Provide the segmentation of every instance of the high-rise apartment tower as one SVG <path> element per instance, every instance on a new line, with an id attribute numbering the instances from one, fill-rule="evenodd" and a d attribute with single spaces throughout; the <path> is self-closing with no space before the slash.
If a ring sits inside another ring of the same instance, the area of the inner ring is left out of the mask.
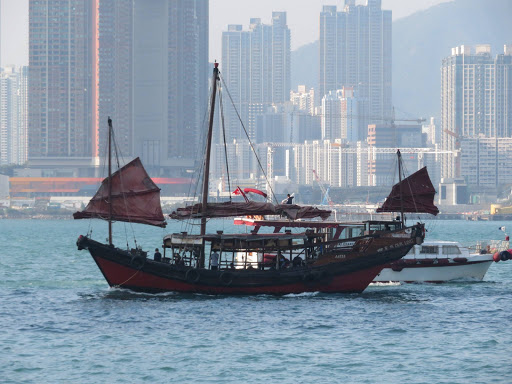
<path id="1" fill-rule="evenodd" d="M 286 12 L 273 12 L 271 25 L 262 24 L 260 19 L 256 18 L 250 20 L 249 31 L 244 31 L 241 25 L 229 25 L 228 30 L 223 32 L 222 39 L 222 54 L 221 71 L 234 102 L 244 124 L 248 130 L 251 138 L 255 137 L 254 131 L 256 116 L 264 112 L 267 106 L 283 103 L 289 100 L 290 90 L 290 31 L 287 25 Z M 233 109 L 229 104 L 225 109 L 227 131 L 230 139 L 245 139 L 245 134 Z"/>
<path id="2" fill-rule="evenodd" d="M 479 45 L 472 47 L 463 45 L 452 49 L 452 55 L 443 59 L 441 70 L 441 109 L 442 143 L 443 149 L 452 151 L 458 149 L 462 139 L 479 137 L 496 138 L 512 137 L 512 46 L 504 45 L 504 53 L 492 58 L 490 45 Z M 443 159 L 442 177 L 460 177 L 460 157 L 445 155 Z"/>
<path id="3" fill-rule="evenodd" d="M 344 87 L 353 87 L 359 97 L 368 101 L 366 110 L 360 111 L 360 119 L 365 119 L 367 123 L 381 123 L 391 117 L 392 109 L 392 12 L 387 10 L 381 10 L 381 0 L 367 0 L 366 5 L 355 5 L 355 0 L 346 0 L 344 9 L 338 13 L 336 6 L 324 6 L 320 16 L 320 58 L 319 101 L 331 91 L 335 91 Z M 366 137 L 366 129 L 359 133 L 361 138 Z"/>
<path id="4" fill-rule="evenodd" d="M 97 4 L 97 0 L 86 1 L 80 0 L 29 0 L 29 159 L 33 160 L 45 158 L 63 159 L 68 158 L 90 158 L 95 154 L 96 130 L 93 124 L 93 105 L 95 82 L 93 67 L 94 53 L 94 9 Z"/>

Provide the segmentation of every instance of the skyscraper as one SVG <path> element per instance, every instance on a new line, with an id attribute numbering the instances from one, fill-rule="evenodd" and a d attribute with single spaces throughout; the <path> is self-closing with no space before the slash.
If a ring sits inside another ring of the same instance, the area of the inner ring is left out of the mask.
<path id="1" fill-rule="evenodd" d="M 183 168 L 192 168 L 198 151 L 202 121 L 207 109 L 208 87 L 208 0 L 30 0 L 30 157 L 47 159 L 79 157 L 90 160 L 96 157 L 104 158 L 107 138 L 107 117 L 112 116 L 117 145 L 125 158 L 140 156 L 153 173 L 180 174 Z"/>
<path id="2" fill-rule="evenodd" d="M 93 154 L 96 131 L 92 123 L 93 110 L 92 105 L 95 80 L 93 71 L 94 35 L 93 15 L 97 0 L 88 1 L 78 0 L 29 0 L 29 159 L 54 158 L 60 159 L 86 157 L 90 158 Z"/>
<path id="3" fill-rule="evenodd" d="M 95 64 L 98 75 L 98 90 L 96 96 L 97 114 L 95 124 L 98 130 L 98 154 L 103 158 L 106 152 L 108 135 L 107 124 L 108 116 L 112 117 L 117 144 L 123 156 L 130 156 L 134 155 L 133 142 L 133 93 L 132 89 L 133 79 L 133 0 L 101 0 L 97 11 L 98 49 Z"/>
<path id="4" fill-rule="evenodd" d="M 476 45 L 473 50 L 468 46 L 460 46 L 452 49 L 452 55 L 445 58 L 442 62 L 441 96 L 442 106 L 441 114 L 442 136 L 442 145 L 445 150 L 458 150 L 461 139 L 478 137 L 499 138 L 512 137 L 512 46 L 505 45 L 503 54 L 492 57 L 490 45 Z M 442 177 L 460 177 L 460 157 L 443 155 Z"/>
<path id="5" fill-rule="evenodd" d="M 193 167 L 199 144 L 203 118 L 207 109 L 208 85 L 208 19 L 209 11 L 208 0 L 100 0 L 99 17 L 99 107 L 100 148 L 104 148 L 107 131 L 103 128 L 108 115 L 113 117 L 117 141 L 124 155 L 141 157 L 146 166 L 167 174 L 180 174 L 182 167 Z"/>
<path id="6" fill-rule="evenodd" d="M 208 88 L 212 70 L 208 65 L 209 53 L 209 0 L 169 0 L 168 16 L 167 75 L 167 114 L 168 118 L 166 148 L 168 166 L 182 159 L 186 162 L 184 166 L 190 166 L 201 151 L 199 144 L 201 137 L 201 131 L 204 127 L 205 116 L 208 106 Z M 202 158 L 202 154 L 198 157 Z"/>
<path id="7" fill-rule="evenodd" d="M 0 73 L 0 164 L 24 164 L 27 159 L 27 101 L 28 67 L 17 68 L 13 67 L 5 67 Z"/>
<path id="8" fill-rule="evenodd" d="M 368 100 L 367 111 L 360 111 L 361 118 L 365 118 L 367 123 L 380 122 L 391 117 L 392 107 L 392 11 L 381 10 L 381 0 L 367 0 L 365 6 L 355 5 L 355 0 L 346 0 L 343 11 L 337 12 L 337 6 L 324 6 L 320 16 L 320 61 L 319 100 L 331 91 L 335 91 L 344 87 L 353 87 L 360 98 Z M 364 128 L 359 136 L 363 138 L 367 135 Z"/>
<path id="9" fill-rule="evenodd" d="M 117 140 L 124 154 L 130 156 L 140 156 L 147 167 L 167 174 L 178 175 L 183 167 L 192 168 L 198 151 L 203 119 L 207 108 L 209 70 L 208 65 L 208 0 L 100 0 L 99 23 L 100 34 L 99 41 L 99 109 L 100 143 L 106 140 L 106 130 L 101 128 L 109 115 L 113 117 Z"/>
<path id="10" fill-rule="evenodd" d="M 223 32 L 222 39 L 222 55 L 221 70 L 230 93 L 243 122 L 249 132 L 249 136 L 253 139 L 255 135 L 256 116 L 264 112 L 267 106 L 286 102 L 289 98 L 290 92 L 290 31 L 287 25 L 286 12 L 273 12 L 271 25 L 262 24 L 260 19 L 256 18 L 251 19 L 249 31 L 244 31 L 241 25 L 229 25 L 228 30 Z M 246 136 L 237 117 L 231 106 L 226 106 L 225 111 L 225 120 L 230 139 L 242 139 Z"/>

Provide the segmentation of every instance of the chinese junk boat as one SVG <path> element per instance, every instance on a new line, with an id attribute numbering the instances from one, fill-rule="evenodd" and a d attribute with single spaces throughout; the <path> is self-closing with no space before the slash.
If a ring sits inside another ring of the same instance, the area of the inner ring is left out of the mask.
<path id="1" fill-rule="evenodd" d="M 99 218 L 109 221 L 109 240 L 106 244 L 93 240 L 88 236 L 80 236 L 77 241 L 78 249 L 88 250 L 110 286 L 145 292 L 162 292 L 169 291 L 214 294 L 283 294 L 309 292 L 362 292 L 386 265 L 401 258 L 416 244 L 422 244 L 424 237 L 424 225 L 420 223 L 406 227 L 403 220 L 381 222 L 339 223 L 326 221 L 331 212 L 308 206 L 253 201 L 214 203 L 208 203 L 208 174 L 216 90 L 221 75 L 215 63 L 212 82 L 212 90 L 203 179 L 201 203 L 179 209 L 170 216 L 173 220 L 200 220 L 200 234 L 190 234 L 186 232 L 170 234 L 163 238 L 164 256 L 160 261 L 146 258 L 147 253 L 139 249 L 121 249 L 112 244 L 111 221 L 133 222 L 163 227 L 167 224 L 160 208 L 159 189 L 151 180 L 137 158 L 112 174 L 109 154 L 109 174 L 84 211 L 75 213 L 75 219 Z M 432 189 L 425 192 L 422 188 L 432 186 L 425 170 L 426 179 L 412 188 L 408 177 L 395 186 L 402 206 L 397 210 L 392 195 L 388 200 L 394 203 L 382 208 L 387 211 L 434 212 Z M 254 229 L 247 233 L 229 234 L 218 231 L 209 234 L 205 229 L 209 218 L 239 217 L 238 224 L 254 225 Z M 409 203 L 406 190 L 420 194 L 421 207 Z M 262 226 L 273 227 L 272 233 L 259 233 Z M 109 119 L 109 153 L 113 126 Z"/>

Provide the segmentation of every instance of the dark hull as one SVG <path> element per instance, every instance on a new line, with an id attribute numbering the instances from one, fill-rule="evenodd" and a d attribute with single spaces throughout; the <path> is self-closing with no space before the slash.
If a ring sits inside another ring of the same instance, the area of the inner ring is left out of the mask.
<path id="1" fill-rule="evenodd" d="M 343 293 L 358 293 L 364 291 L 386 264 L 399 259 L 405 255 L 415 243 L 416 239 L 395 239 L 391 238 L 381 239 L 363 252 L 353 255 L 341 255 L 343 259 L 306 267 L 289 268 L 281 270 L 224 270 L 214 271 L 158 262 L 139 256 L 135 256 L 129 252 L 97 242 L 81 236 L 77 243 L 79 249 L 88 249 L 108 283 L 112 287 L 119 287 L 141 292 L 155 293 L 171 291 L 210 294 L 284 294 L 310 292 Z"/>

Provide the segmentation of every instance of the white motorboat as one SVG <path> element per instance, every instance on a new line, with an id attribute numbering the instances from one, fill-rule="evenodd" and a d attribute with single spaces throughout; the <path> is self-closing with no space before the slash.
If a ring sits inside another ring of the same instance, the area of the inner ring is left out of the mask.
<path id="1" fill-rule="evenodd" d="M 458 280 L 481 281 L 492 263 L 512 259 L 512 251 L 509 247 L 509 241 L 498 241 L 482 242 L 473 247 L 466 247 L 457 242 L 443 241 L 426 241 L 421 245 L 415 245 L 405 257 L 387 265 L 374 280 L 374 283 L 395 282 L 426 282 L 439 283 Z"/>

